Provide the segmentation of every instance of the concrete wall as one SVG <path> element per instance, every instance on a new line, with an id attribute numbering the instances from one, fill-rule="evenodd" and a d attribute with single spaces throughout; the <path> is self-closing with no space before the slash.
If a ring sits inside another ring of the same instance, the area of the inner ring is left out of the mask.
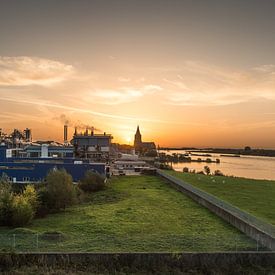
<path id="1" fill-rule="evenodd" d="M 181 180 L 170 175 L 161 170 L 157 170 L 157 174 L 162 177 L 166 179 L 173 187 L 182 192 L 183 192 L 197 202 L 207 208 L 212 212 L 219 216 L 224 220 L 228 222 L 253 239 L 257 241 L 263 246 L 275 251 L 275 227 L 269 224 L 259 220 L 253 216 L 228 203 L 225 202 L 191 185 L 186 183 Z"/>

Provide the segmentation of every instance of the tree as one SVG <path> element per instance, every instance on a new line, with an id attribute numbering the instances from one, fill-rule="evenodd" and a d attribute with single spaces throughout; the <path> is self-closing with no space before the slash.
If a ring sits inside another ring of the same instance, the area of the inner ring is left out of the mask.
<path id="1" fill-rule="evenodd" d="M 101 190 L 105 188 L 105 178 L 98 174 L 90 170 L 88 170 L 85 174 L 85 175 L 81 180 L 79 184 L 79 188 L 85 192 L 93 192 Z"/>
<path id="2" fill-rule="evenodd" d="M 211 171 L 210 170 L 209 166 L 204 166 L 204 170 L 207 175 L 209 175 Z"/>
<path id="3" fill-rule="evenodd" d="M 13 202 L 13 198 L 12 187 L 8 180 L 8 177 L 4 174 L 3 174 L 0 179 L 0 224 L 6 226 L 11 225 L 12 207 Z"/>
<path id="4" fill-rule="evenodd" d="M 38 196 L 36 191 L 33 185 L 27 185 L 24 191 L 23 192 L 23 196 L 31 205 L 34 211 L 36 212 L 37 209 L 39 204 Z"/>
<path id="5" fill-rule="evenodd" d="M 14 196 L 14 197 L 12 205 L 12 210 L 11 223 L 12 225 L 17 227 L 20 226 L 24 226 L 30 223 L 34 216 L 35 212 L 29 200 L 23 195 L 25 194 L 21 194 Z"/>
<path id="6" fill-rule="evenodd" d="M 49 172 L 46 178 L 46 190 L 45 190 L 47 194 L 45 196 L 47 200 L 46 203 L 49 209 L 59 210 L 61 209 L 65 209 L 67 206 L 72 205 L 75 199 L 75 189 L 73 185 L 73 181 L 71 175 L 67 173 L 65 169 L 60 169 L 62 170 L 53 170 Z"/>

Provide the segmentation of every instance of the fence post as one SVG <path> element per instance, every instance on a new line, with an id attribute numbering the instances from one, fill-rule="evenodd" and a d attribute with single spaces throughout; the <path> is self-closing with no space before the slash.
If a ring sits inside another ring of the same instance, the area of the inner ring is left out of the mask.
<path id="1" fill-rule="evenodd" d="M 259 249 L 259 235 L 257 235 L 257 252 Z"/>
<path id="2" fill-rule="evenodd" d="M 38 232 L 36 235 L 36 243 L 37 251 L 39 246 L 38 239 Z"/>
<path id="3" fill-rule="evenodd" d="M 16 245 L 15 238 L 15 234 L 13 234 L 13 247 L 14 249 Z"/>

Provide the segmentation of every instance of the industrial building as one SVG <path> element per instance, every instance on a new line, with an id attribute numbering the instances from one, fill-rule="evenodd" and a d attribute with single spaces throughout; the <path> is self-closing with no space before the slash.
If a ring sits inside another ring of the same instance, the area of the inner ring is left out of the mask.
<path id="1" fill-rule="evenodd" d="M 110 168 L 106 166 L 106 161 L 109 157 L 110 144 L 112 136 L 104 134 L 100 135 L 96 135 L 93 133 L 88 134 L 88 130 L 83 134 L 78 134 L 76 129 L 71 145 L 68 141 L 68 126 L 64 125 L 64 143 L 49 141 L 32 141 L 32 135 L 31 130 L 27 128 L 23 131 L 16 129 L 10 134 L 5 134 L 0 128 L 0 176 L 4 173 L 9 177 L 10 181 L 22 183 L 33 182 L 38 182 L 44 179 L 50 170 L 55 169 L 65 169 L 73 177 L 73 181 L 76 182 L 82 178 L 87 170 L 92 170 L 100 174 L 108 176 Z"/>
<path id="2" fill-rule="evenodd" d="M 91 170 L 103 175 L 106 175 L 106 167 L 105 163 L 91 163 L 87 160 L 78 159 L 73 157 L 64 157 L 62 158 L 49 156 L 49 150 L 48 146 L 41 146 L 41 153 L 40 157 L 14 157 L 15 153 L 13 151 L 18 149 L 8 149 L 6 145 L 2 144 L 0 147 L 0 175 L 5 174 L 8 176 L 11 182 L 25 183 L 32 182 L 38 182 L 43 180 L 51 169 L 65 169 L 72 177 L 74 182 L 78 181 L 83 177 L 87 170 Z"/>
<path id="3" fill-rule="evenodd" d="M 89 159 L 96 161 L 108 162 L 110 157 L 110 151 L 111 145 L 112 135 L 104 133 L 102 134 L 95 134 L 93 130 L 89 132 L 88 128 L 84 133 L 78 133 L 76 128 L 75 131 L 71 144 L 74 146 L 74 152 L 75 156 L 82 158 Z"/>

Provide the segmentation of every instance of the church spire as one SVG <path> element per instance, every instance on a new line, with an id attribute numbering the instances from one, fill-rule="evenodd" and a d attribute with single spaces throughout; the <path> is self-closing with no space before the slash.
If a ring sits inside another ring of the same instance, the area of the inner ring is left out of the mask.
<path id="1" fill-rule="evenodd" d="M 137 150 L 139 147 L 141 147 L 142 143 L 142 137 L 140 131 L 139 126 L 138 124 L 137 128 L 134 141 L 134 145 Z"/>
<path id="2" fill-rule="evenodd" d="M 136 134 L 142 135 L 140 133 L 139 124 L 137 127 Z"/>

